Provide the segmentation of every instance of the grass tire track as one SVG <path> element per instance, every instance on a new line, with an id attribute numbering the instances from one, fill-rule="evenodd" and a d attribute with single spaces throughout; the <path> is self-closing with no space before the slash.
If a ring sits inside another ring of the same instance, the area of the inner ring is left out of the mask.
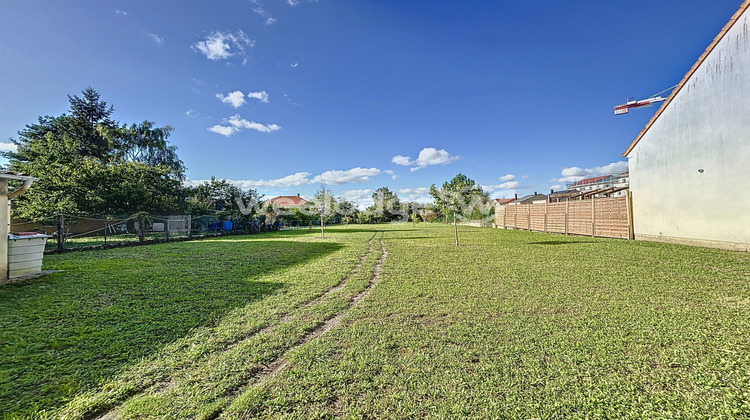
<path id="1" fill-rule="evenodd" d="M 223 351 L 227 351 L 257 336 L 271 333 L 275 329 L 282 325 L 286 324 L 305 314 L 298 313 L 301 309 L 313 307 L 322 302 L 328 297 L 345 288 L 348 282 L 360 272 L 364 263 L 374 251 L 373 242 L 379 232 L 381 233 L 381 249 L 385 249 L 382 242 L 383 231 L 376 231 L 368 240 L 368 249 L 360 258 L 350 272 L 337 284 L 324 291 L 321 295 L 310 300 L 299 304 L 282 316 L 277 323 L 272 323 L 260 329 L 250 332 L 240 339 L 227 344 Z M 105 406 L 93 407 L 91 411 L 84 414 L 82 418 L 86 420 L 110 420 L 117 419 L 122 408 L 128 401 L 141 395 L 163 392 L 175 386 L 174 378 L 171 376 L 161 381 L 151 384 L 145 384 L 138 388 L 131 390 L 116 401 Z M 294 349 L 315 337 L 307 338 L 311 334 L 307 334 L 293 344 L 291 348 L 284 350 L 280 358 L 287 354 L 289 350 Z M 251 377 L 262 375 L 273 362 L 264 368 L 260 368 L 256 371 L 251 373 Z M 215 418 L 222 413 L 219 409 L 215 416 L 210 416 L 207 418 Z"/>
<path id="2" fill-rule="evenodd" d="M 373 273 L 366 288 L 365 288 L 350 299 L 349 305 L 346 309 L 325 320 L 322 324 L 299 339 L 293 346 L 289 348 L 275 360 L 267 365 L 255 375 L 244 389 L 239 390 L 233 400 L 249 389 L 261 386 L 278 374 L 282 372 L 289 366 L 288 355 L 299 347 L 312 341 L 322 336 L 331 330 L 339 326 L 342 320 L 349 310 L 354 307 L 370 293 L 372 289 L 380 280 L 383 265 L 388 255 L 384 241 L 384 231 L 381 231 L 379 242 L 381 255 L 375 263 L 373 269 Z M 218 419 L 224 413 L 225 409 L 215 411 L 208 419 L 213 420 Z M 232 401 L 225 407 L 231 407 Z M 228 418 L 236 418 L 233 414 Z"/>

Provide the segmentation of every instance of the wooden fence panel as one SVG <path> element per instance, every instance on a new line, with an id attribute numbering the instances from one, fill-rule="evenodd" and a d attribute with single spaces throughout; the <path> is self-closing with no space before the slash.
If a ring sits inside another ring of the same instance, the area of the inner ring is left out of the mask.
<path id="1" fill-rule="evenodd" d="M 565 233 L 566 207 L 566 203 L 562 202 L 556 203 L 549 203 L 547 210 L 547 232 L 558 233 Z"/>
<path id="2" fill-rule="evenodd" d="M 586 200 L 577 200 L 566 202 L 534 204 L 499 206 L 496 210 L 496 226 L 503 226 L 509 229 L 518 229 L 590 236 L 621 238 L 627 239 L 629 235 L 627 197 L 620 197 L 598 198 Z"/>
<path id="3" fill-rule="evenodd" d="M 530 219 L 530 225 L 529 229 L 535 231 L 545 231 L 545 204 L 534 205 L 529 205 Z"/>
<path id="4" fill-rule="evenodd" d="M 515 228 L 515 206 L 507 206 L 505 212 L 505 224 L 506 228 Z"/>
<path id="5" fill-rule="evenodd" d="M 628 218 L 626 197 L 622 196 L 596 200 L 596 218 L 595 236 L 619 238 L 628 238 Z"/>
<path id="6" fill-rule="evenodd" d="M 503 227 L 505 224 L 505 215 L 507 206 L 496 206 L 495 209 L 495 223 L 496 227 Z"/>
<path id="7" fill-rule="evenodd" d="M 568 231 L 569 234 L 585 235 L 592 236 L 592 200 L 578 200 L 569 202 Z"/>
<path id="8" fill-rule="evenodd" d="M 518 205 L 514 207 L 516 207 L 518 213 L 516 223 L 516 228 L 518 229 L 529 230 L 529 220 L 530 212 L 529 214 L 530 205 Z"/>

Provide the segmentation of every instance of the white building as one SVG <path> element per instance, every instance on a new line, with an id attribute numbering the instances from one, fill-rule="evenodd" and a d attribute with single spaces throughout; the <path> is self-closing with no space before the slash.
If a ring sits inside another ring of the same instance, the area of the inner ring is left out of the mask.
<path id="1" fill-rule="evenodd" d="M 750 107 L 750 14 L 747 10 L 750 0 L 746 0 L 623 154 L 629 159 L 630 183 L 633 201 L 634 225 L 636 239 L 659 240 L 750 251 Z"/>
<path id="2" fill-rule="evenodd" d="M 608 196 L 612 197 L 623 196 L 627 193 L 627 189 L 629 185 L 629 171 L 624 173 L 587 178 L 577 182 L 569 184 L 566 189 L 569 191 L 578 191 L 582 193 L 592 193 L 596 197 L 601 197 Z"/>

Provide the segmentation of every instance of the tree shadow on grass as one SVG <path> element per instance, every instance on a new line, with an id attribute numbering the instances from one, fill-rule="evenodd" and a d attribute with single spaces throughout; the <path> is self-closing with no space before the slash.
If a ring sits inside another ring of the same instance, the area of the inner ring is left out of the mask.
<path id="1" fill-rule="evenodd" d="M 572 241 L 545 241 L 533 242 L 529 242 L 529 244 L 534 245 L 560 245 L 571 244 L 592 243 L 596 243 L 592 241 L 579 241 L 581 240 L 575 241 L 576 240 Z"/>
<path id="2" fill-rule="evenodd" d="M 124 367 L 134 363 L 198 328 L 216 325 L 228 312 L 264 298 L 287 286 L 283 283 L 262 281 L 264 275 L 331 254 L 342 247 L 338 244 L 279 241 L 247 242 L 222 242 L 200 241 L 49 256 L 45 257 L 45 268 L 66 271 L 34 280 L 0 287 L 0 413 L 28 416 L 41 409 L 54 410 L 82 391 L 92 388 Z"/>
<path id="3" fill-rule="evenodd" d="M 388 238 L 389 241 L 407 241 L 414 240 L 431 239 L 435 239 L 434 237 L 424 236 L 416 236 L 412 237 L 398 237 Z"/>

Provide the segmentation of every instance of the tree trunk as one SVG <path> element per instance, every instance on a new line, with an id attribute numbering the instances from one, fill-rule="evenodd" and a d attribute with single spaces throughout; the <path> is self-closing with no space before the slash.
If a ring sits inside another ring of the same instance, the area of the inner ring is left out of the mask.
<path id="1" fill-rule="evenodd" d="M 459 241 L 457 229 L 457 220 L 455 210 L 453 213 L 453 220 L 455 236 L 455 244 L 458 248 L 459 244 Z"/>
<path id="2" fill-rule="evenodd" d="M 139 242 L 145 242 L 145 227 L 146 225 L 145 220 L 146 216 L 145 213 L 139 213 L 137 216 L 137 221 L 139 229 L 138 230 Z"/>
<path id="3" fill-rule="evenodd" d="M 63 252 L 64 250 L 64 229 L 63 216 L 58 214 L 57 219 L 57 227 L 56 225 L 57 233 L 57 248 L 58 252 Z"/>
<path id="4" fill-rule="evenodd" d="M 325 238 L 324 225 L 323 218 L 321 215 L 320 220 L 321 232 L 321 236 L 324 240 Z"/>

